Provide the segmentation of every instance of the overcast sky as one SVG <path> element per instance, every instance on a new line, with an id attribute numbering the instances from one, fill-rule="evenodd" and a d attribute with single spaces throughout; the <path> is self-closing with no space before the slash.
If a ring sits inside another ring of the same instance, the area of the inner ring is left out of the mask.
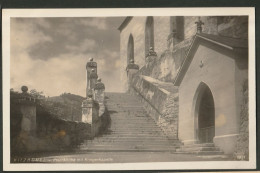
<path id="1" fill-rule="evenodd" d="M 85 96 L 86 86 L 86 73 L 85 65 L 89 58 L 93 57 L 98 64 L 98 74 L 102 79 L 106 87 L 106 91 L 121 91 L 119 67 L 120 66 L 119 51 L 119 42 L 120 34 L 117 29 L 123 20 L 123 16 L 115 18 L 11 18 L 11 87 L 20 92 L 21 85 L 27 85 L 31 89 L 35 89 L 38 91 L 43 91 L 46 95 L 51 96 L 59 95 L 65 92 Z"/>

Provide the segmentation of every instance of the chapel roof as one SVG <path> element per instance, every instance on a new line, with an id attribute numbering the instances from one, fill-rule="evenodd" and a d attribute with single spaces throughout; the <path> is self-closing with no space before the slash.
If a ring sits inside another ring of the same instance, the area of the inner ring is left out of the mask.
<path id="1" fill-rule="evenodd" d="M 197 46 L 199 43 L 200 45 L 202 40 L 212 43 L 229 50 L 232 51 L 236 52 L 240 52 L 248 49 L 248 39 L 241 39 L 226 37 L 216 35 L 201 33 L 197 33 L 199 34 L 196 34 L 187 53 L 184 61 L 183 62 L 173 83 L 174 83 L 175 86 L 179 86 L 189 67 L 196 51 Z"/>
<path id="2" fill-rule="evenodd" d="M 122 23 L 118 28 L 119 31 L 121 32 L 127 25 L 132 19 L 134 17 L 129 16 L 127 17 L 126 17 Z"/>
<path id="3" fill-rule="evenodd" d="M 223 45 L 221 46 L 226 46 L 230 48 L 230 49 L 239 48 L 247 48 L 248 46 L 248 39 L 243 39 L 227 37 L 216 35 L 201 33 L 199 34 L 196 35 L 196 36 L 212 42 L 216 42 L 215 43 L 220 45 L 221 44 Z"/>

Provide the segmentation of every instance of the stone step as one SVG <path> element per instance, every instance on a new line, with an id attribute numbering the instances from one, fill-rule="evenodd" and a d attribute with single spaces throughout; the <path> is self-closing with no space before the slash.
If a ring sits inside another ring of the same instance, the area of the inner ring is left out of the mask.
<path id="1" fill-rule="evenodd" d="M 134 145 L 151 146 L 162 146 L 160 147 L 166 146 L 171 147 L 175 147 L 179 148 L 179 146 L 176 142 L 176 144 L 170 144 L 170 142 L 166 141 L 155 142 L 151 141 L 110 141 L 104 140 L 106 141 L 100 140 L 102 141 L 95 141 L 87 143 L 82 144 L 82 146 L 87 146 L 104 145 L 108 145 L 123 146 Z"/>
<path id="2" fill-rule="evenodd" d="M 181 151 L 186 151 L 184 152 L 188 151 L 186 152 L 192 151 L 190 152 L 195 151 L 220 151 L 220 149 L 216 147 L 190 147 L 188 148 L 182 147 L 178 150 Z"/>
<path id="3" fill-rule="evenodd" d="M 100 146 L 121 146 L 119 147 L 128 146 L 137 146 L 135 145 L 146 147 L 152 146 L 161 147 L 170 147 L 179 148 L 179 145 L 175 144 L 171 144 L 173 145 L 166 143 L 153 143 L 149 142 L 151 143 L 145 142 L 147 143 L 133 142 L 118 142 L 118 141 L 113 143 L 111 142 L 102 142 L 92 143 L 88 143 L 81 146 L 85 146 L 89 147 Z"/>
<path id="4" fill-rule="evenodd" d="M 98 141 L 96 140 L 101 141 L 101 140 L 104 141 L 145 141 L 158 142 L 167 141 L 172 142 L 176 142 L 176 141 L 165 138 L 154 137 L 150 137 L 144 138 L 136 137 L 120 136 L 121 137 L 117 136 L 106 136 L 102 137 L 96 138 L 93 140 L 90 141 Z"/>
<path id="5" fill-rule="evenodd" d="M 106 96 L 107 107 L 110 114 L 111 122 L 110 126 L 109 131 L 98 137 L 96 137 L 92 140 L 85 141 L 80 147 L 82 150 L 103 152 L 112 151 L 127 151 L 131 152 L 152 151 L 176 151 L 176 148 L 179 148 L 180 144 L 179 140 L 169 140 L 164 134 L 160 127 L 156 123 L 146 112 L 142 104 L 137 98 L 128 94 L 118 93 L 107 93 Z"/>
<path id="6" fill-rule="evenodd" d="M 221 151 L 220 150 L 218 147 L 215 147 L 214 143 L 201 143 L 199 144 L 193 144 L 181 146 L 176 151 L 180 153 L 194 154 L 205 155 L 220 155 L 225 153 Z"/>
<path id="7" fill-rule="evenodd" d="M 153 146 L 144 146 L 140 145 L 118 146 L 110 146 L 106 145 L 104 146 L 95 146 L 91 147 L 93 146 L 87 147 L 82 147 L 80 148 L 84 150 L 99 149 L 106 149 L 111 150 L 111 149 L 116 150 L 120 150 L 137 149 L 142 149 L 157 150 L 155 149 L 160 150 L 167 150 L 176 151 L 176 148 L 174 147 L 169 147 Z M 211 153 L 207 153 L 208 155 Z M 196 152 L 195 154 L 197 154 Z"/>
<path id="8" fill-rule="evenodd" d="M 91 146 L 81 146 L 80 149 L 83 150 L 85 150 L 102 149 L 106 150 L 105 149 L 111 150 L 111 149 L 116 150 L 120 150 L 137 149 L 141 149 L 158 150 L 167 150 L 176 151 L 176 147 L 172 146 L 166 146 L 150 145 L 151 146 L 145 145 L 123 145 L 125 146 L 119 145 L 95 145 Z"/>
<path id="9" fill-rule="evenodd" d="M 131 124 L 126 125 L 126 124 L 124 125 L 119 123 L 111 122 L 110 125 L 111 130 L 113 128 L 121 129 L 132 128 L 132 129 L 135 128 L 147 130 L 149 129 L 153 130 L 157 130 L 161 131 L 161 128 L 154 124 L 134 124 L 134 123 L 130 125 Z"/>
<path id="10" fill-rule="evenodd" d="M 161 128 L 159 127 L 153 122 L 137 123 L 136 121 L 130 122 L 126 120 L 127 121 L 122 121 L 122 122 L 121 124 L 119 120 L 119 122 L 116 120 L 115 122 L 112 118 L 111 120 L 111 124 L 112 124 L 118 127 L 127 127 L 125 126 L 130 127 L 136 126 L 143 127 L 155 127 L 159 129 Z M 143 121 L 145 120 L 140 120 Z"/>
<path id="11" fill-rule="evenodd" d="M 155 124 L 154 120 L 149 117 L 145 116 L 130 115 L 119 116 L 117 117 L 113 115 L 110 115 L 111 119 L 113 119 L 115 121 L 124 121 L 128 120 L 132 121 L 145 120 L 146 120 L 150 122 L 154 122 Z"/>
<path id="12" fill-rule="evenodd" d="M 197 151 L 192 154 L 206 155 L 220 155 L 225 153 L 222 151 Z"/>
<path id="13" fill-rule="evenodd" d="M 107 136 L 112 136 L 123 137 L 121 136 L 128 137 L 153 137 L 158 136 L 158 134 L 154 134 L 150 133 L 149 135 L 149 133 L 143 134 L 139 134 L 125 133 L 120 133 L 122 134 L 118 133 L 111 133 L 113 134 L 109 133 L 111 134 L 103 134 L 102 137 Z"/>
<path id="14" fill-rule="evenodd" d="M 130 140 L 142 140 L 140 141 L 149 140 L 157 140 L 164 141 L 168 141 L 168 139 L 160 137 L 155 137 L 157 136 L 153 137 L 142 137 L 144 138 L 136 137 L 132 137 L 124 136 L 120 137 L 120 139 L 117 138 L 119 137 L 115 136 L 102 136 L 104 137 L 96 138 L 97 139 L 112 140 L 112 139 L 115 140 L 115 139 L 119 140 L 127 140 L 125 139 Z"/>
<path id="15" fill-rule="evenodd" d="M 200 143 L 196 144 L 191 144 L 185 145 L 182 147 L 215 147 L 214 143 Z"/>
<path id="16" fill-rule="evenodd" d="M 129 130 L 130 129 L 134 131 L 136 131 L 142 133 L 144 131 L 152 132 L 156 132 L 161 131 L 161 129 L 157 127 L 156 128 L 148 127 L 132 126 L 124 127 L 120 126 L 116 126 L 112 124 L 110 129 L 113 131 L 114 129 L 114 131 L 117 130 L 128 132 Z"/>
<path id="17" fill-rule="evenodd" d="M 125 148 L 87 148 L 85 149 L 80 149 L 81 151 L 85 151 L 84 150 L 88 152 L 175 152 L 175 150 L 173 149 L 166 149 L 150 148 L 133 149 Z"/>
<path id="18" fill-rule="evenodd" d="M 157 127 L 156 128 L 156 129 L 152 127 L 146 126 L 148 127 L 133 126 L 124 127 L 120 126 L 116 126 L 112 124 L 111 130 L 129 131 L 129 129 L 133 130 L 134 131 L 139 131 L 141 133 L 143 131 L 150 131 L 152 132 L 161 131 L 161 129 Z"/>

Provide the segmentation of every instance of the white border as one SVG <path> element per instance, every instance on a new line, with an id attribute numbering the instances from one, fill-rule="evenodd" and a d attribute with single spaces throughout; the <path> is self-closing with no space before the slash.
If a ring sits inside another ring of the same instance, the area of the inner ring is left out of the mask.
<path id="1" fill-rule="evenodd" d="M 244 7 L 234 8 L 222 7 L 220 8 L 130 8 L 120 9 L 116 8 L 98 9 L 3 9 L 2 25 L 3 45 L 3 57 L 2 61 L 3 67 L 3 166 L 4 170 L 13 171 L 28 171 L 43 170 L 47 171 L 58 170 L 168 170 L 172 169 L 176 170 L 181 169 L 185 170 L 188 169 L 256 169 L 256 106 L 255 67 L 255 9 L 252 7 Z M 178 16 L 194 16 L 245 15 L 249 15 L 249 99 L 249 135 L 250 139 L 249 146 L 249 161 L 206 161 L 184 162 L 136 163 L 131 163 L 85 164 L 79 164 L 75 163 L 71 164 L 64 163 L 60 164 L 36 164 L 32 163 L 22 164 L 24 163 L 14 164 L 10 164 L 10 93 L 9 95 L 10 87 L 10 18 L 13 17 L 83 17 L 134 16 Z"/>

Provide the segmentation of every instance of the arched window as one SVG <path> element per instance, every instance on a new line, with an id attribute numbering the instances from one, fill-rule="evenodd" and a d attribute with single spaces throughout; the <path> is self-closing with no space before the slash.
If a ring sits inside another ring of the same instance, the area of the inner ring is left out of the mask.
<path id="1" fill-rule="evenodd" d="M 132 34 L 131 33 L 128 40 L 127 53 L 127 63 L 129 64 L 131 59 L 134 60 L 134 42 Z"/>
<path id="2" fill-rule="evenodd" d="M 145 57 L 149 52 L 150 47 L 153 47 L 154 50 L 154 22 L 153 17 L 147 17 L 145 28 Z"/>

